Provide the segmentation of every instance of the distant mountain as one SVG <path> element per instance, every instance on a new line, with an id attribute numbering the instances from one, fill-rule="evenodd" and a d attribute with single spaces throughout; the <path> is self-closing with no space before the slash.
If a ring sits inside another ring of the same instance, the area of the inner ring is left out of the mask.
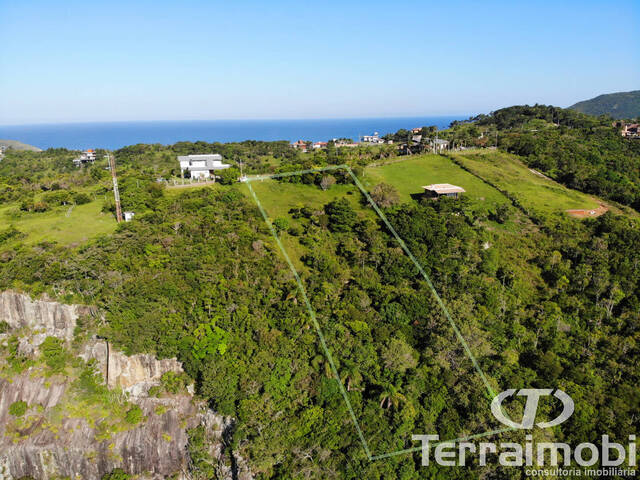
<path id="1" fill-rule="evenodd" d="M 19 150 L 23 150 L 38 151 L 36 152 L 42 151 L 40 148 L 30 145 L 14 140 L 0 140 L 0 146 L 4 146 L 8 149 Z"/>
<path id="2" fill-rule="evenodd" d="M 600 95 L 592 99 L 579 102 L 568 108 L 587 114 L 594 115 L 608 114 L 617 119 L 640 117 L 640 90 L 614 93 Z"/>

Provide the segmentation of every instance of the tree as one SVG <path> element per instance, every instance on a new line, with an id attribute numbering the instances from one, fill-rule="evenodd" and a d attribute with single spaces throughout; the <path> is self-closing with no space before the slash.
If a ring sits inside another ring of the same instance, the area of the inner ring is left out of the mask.
<path id="1" fill-rule="evenodd" d="M 383 390 L 380 396 L 380 407 L 383 408 L 388 409 L 392 407 L 396 410 L 400 404 L 406 402 L 406 397 L 400 393 L 399 389 L 394 385 L 390 383 L 385 383 L 383 386 Z"/>
<path id="2" fill-rule="evenodd" d="M 231 167 L 220 171 L 219 175 L 219 182 L 224 185 L 228 185 L 232 184 L 237 181 L 240 175 L 240 171 L 235 167 Z"/>
<path id="3" fill-rule="evenodd" d="M 388 208 L 392 206 L 397 205 L 400 201 L 400 197 L 398 191 L 392 185 L 385 183 L 382 183 L 375 185 L 370 194 L 372 199 L 376 202 L 377 205 L 383 208 Z"/>
<path id="4" fill-rule="evenodd" d="M 351 206 L 348 200 L 343 198 L 332 201 L 325 206 L 325 211 L 328 216 L 329 223 L 328 225 L 330 230 L 334 232 L 346 232 L 351 231 L 357 219 L 356 213 Z"/>
<path id="5" fill-rule="evenodd" d="M 411 368 L 415 368 L 418 360 L 418 356 L 414 349 L 404 341 L 394 337 L 383 350 L 382 355 L 385 367 L 391 370 L 402 373 Z"/>
<path id="6" fill-rule="evenodd" d="M 320 182 L 320 186 L 323 190 L 327 190 L 336 183 L 336 178 L 331 175 L 326 175 L 324 176 L 323 176 Z"/>

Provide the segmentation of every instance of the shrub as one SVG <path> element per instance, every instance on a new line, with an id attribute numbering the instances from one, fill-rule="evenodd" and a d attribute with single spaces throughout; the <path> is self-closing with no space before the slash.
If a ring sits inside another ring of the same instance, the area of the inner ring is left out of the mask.
<path id="1" fill-rule="evenodd" d="M 9 407 L 8 412 L 12 415 L 17 417 L 21 416 L 25 414 L 28 407 L 27 403 L 23 401 L 17 401 L 12 403 Z"/>
<path id="2" fill-rule="evenodd" d="M 281 218 L 277 218 L 273 221 L 273 225 L 277 232 L 280 233 L 281 231 L 285 231 L 288 229 L 289 225 L 288 220 L 285 218 L 279 217 Z"/>
<path id="3" fill-rule="evenodd" d="M 109 473 L 102 476 L 101 480 L 126 480 L 130 479 L 130 477 L 124 470 L 120 468 L 115 469 Z"/>
<path id="4" fill-rule="evenodd" d="M 71 201 L 71 194 L 66 190 L 54 190 L 56 191 L 51 191 L 43 195 L 43 199 L 47 204 L 54 205 L 65 205 Z"/>
<path id="5" fill-rule="evenodd" d="M 220 171 L 219 175 L 219 182 L 224 185 L 228 185 L 232 184 L 237 181 L 240 175 L 240 171 L 234 167 L 230 167 L 230 168 Z"/>
<path id="6" fill-rule="evenodd" d="M 177 394 L 185 389 L 188 383 L 188 377 L 183 373 L 178 373 L 171 371 L 164 373 L 161 377 L 161 382 L 164 389 L 168 392 L 173 394 Z"/>
<path id="7" fill-rule="evenodd" d="M 82 192 L 74 194 L 74 201 L 77 205 L 81 205 L 86 204 L 91 202 L 91 198 L 85 193 L 80 193 Z"/>
<path id="8" fill-rule="evenodd" d="M 490 219 L 502 224 L 509 220 L 510 212 L 508 205 L 504 204 L 497 207 L 495 211 L 490 212 L 489 217 Z"/>
<path id="9" fill-rule="evenodd" d="M 6 321 L 2 320 L 0 322 L 0 334 L 8 332 L 10 327 L 8 323 Z"/>
<path id="10" fill-rule="evenodd" d="M 126 413 L 125 417 L 125 421 L 131 425 L 135 425 L 141 422 L 143 418 L 143 413 L 141 408 L 137 405 L 133 405 Z"/>
<path id="11" fill-rule="evenodd" d="M 45 362 L 55 373 L 60 372 L 65 368 L 67 360 L 67 353 L 64 347 L 63 341 L 55 337 L 48 336 L 44 341 L 40 347 L 40 351 Z"/>
<path id="12" fill-rule="evenodd" d="M 34 212 L 44 212 L 48 210 L 49 210 L 49 206 L 46 202 L 40 201 L 32 203 L 34 204 L 32 208 Z"/>
<path id="13" fill-rule="evenodd" d="M 24 233 L 21 232 L 13 226 L 11 226 L 0 232 L 0 245 L 10 240 L 14 239 L 18 239 L 24 236 Z"/>

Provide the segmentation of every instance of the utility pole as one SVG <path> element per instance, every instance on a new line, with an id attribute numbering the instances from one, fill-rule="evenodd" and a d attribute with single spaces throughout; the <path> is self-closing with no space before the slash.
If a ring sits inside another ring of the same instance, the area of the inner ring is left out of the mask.
<path id="1" fill-rule="evenodd" d="M 115 159 L 112 154 L 108 154 L 109 160 L 109 164 L 112 175 L 113 183 L 113 187 L 115 203 L 116 213 L 117 222 L 119 223 L 123 221 L 122 213 L 121 208 L 120 197 L 118 187 L 117 176 L 115 166 Z"/>

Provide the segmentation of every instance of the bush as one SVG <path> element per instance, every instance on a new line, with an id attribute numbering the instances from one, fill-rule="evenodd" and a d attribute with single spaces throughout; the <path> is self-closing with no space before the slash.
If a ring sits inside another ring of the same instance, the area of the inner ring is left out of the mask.
<path id="1" fill-rule="evenodd" d="M 125 417 L 125 421 L 131 425 L 135 425 L 141 422 L 143 418 L 143 413 L 141 408 L 137 405 L 133 405 L 126 413 Z"/>
<path id="2" fill-rule="evenodd" d="M 0 334 L 8 332 L 10 327 L 8 323 L 6 321 L 2 320 L 0 322 Z"/>
<path id="3" fill-rule="evenodd" d="M 64 205 L 68 204 L 71 200 L 71 194 L 66 190 L 54 190 L 56 191 L 51 191 L 43 195 L 43 199 L 47 204 L 54 205 Z"/>
<path id="4" fill-rule="evenodd" d="M 117 468 L 115 469 L 109 473 L 102 476 L 101 480 L 127 480 L 131 477 L 121 468 Z"/>
<path id="5" fill-rule="evenodd" d="M 237 181 L 240 175 L 240 171 L 234 167 L 230 167 L 230 168 L 220 171 L 219 175 L 219 182 L 224 185 L 228 185 L 232 184 Z"/>
<path id="6" fill-rule="evenodd" d="M 40 351 L 45 362 L 52 370 L 55 373 L 61 372 L 65 368 L 67 360 L 67 353 L 64 347 L 63 341 L 55 337 L 48 336 L 44 341 L 40 347 Z"/>
<path id="7" fill-rule="evenodd" d="M 10 240 L 20 238 L 24 236 L 24 234 L 18 230 L 13 226 L 11 226 L 6 229 L 0 232 L 0 245 Z"/>
<path id="8" fill-rule="evenodd" d="M 168 392 L 173 394 L 177 394 L 185 389 L 189 381 L 187 376 L 183 373 L 178 373 L 171 371 L 164 373 L 161 377 L 161 383 L 164 389 Z"/>
<path id="9" fill-rule="evenodd" d="M 279 217 L 281 218 L 277 218 L 273 221 L 273 225 L 276 230 L 276 232 L 280 233 L 281 231 L 285 231 L 288 229 L 289 225 L 288 220 L 285 218 Z"/>
<path id="10" fill-rule="evenodd" d="M 503 224 L 509 220 L 510 212 L 508 205 L 504 204 L 497 207 L 495 211 L 491 211 L 489 215 L 490 219 L 498 223 Z"/>
<path id="11" fill-rule="evenodd" d="M 19 417 L 25 414 L 27 410 L 28 406 L 26 402 L 22 401 L 17 401 L 15 402 L 14 402 L 10 405 L 8 410 L 9 414 L 13 415 L 14 416 Z"/>
<path id="12" fill-rule="evenodd" d="M 49 205 L 45 202 L 39 201 L 33 203 L 33 210 L 34 212 L 38 212 L 40 213 L 49 210 Z"/>
<path id="13" fill-rule="evenodd" d="M 74 195 L 74 201 L 77 205 L 81 205 L 86 204 L 91 202 L 91 198 L 85 193 L 77 193 L 75 194 Z"/>

